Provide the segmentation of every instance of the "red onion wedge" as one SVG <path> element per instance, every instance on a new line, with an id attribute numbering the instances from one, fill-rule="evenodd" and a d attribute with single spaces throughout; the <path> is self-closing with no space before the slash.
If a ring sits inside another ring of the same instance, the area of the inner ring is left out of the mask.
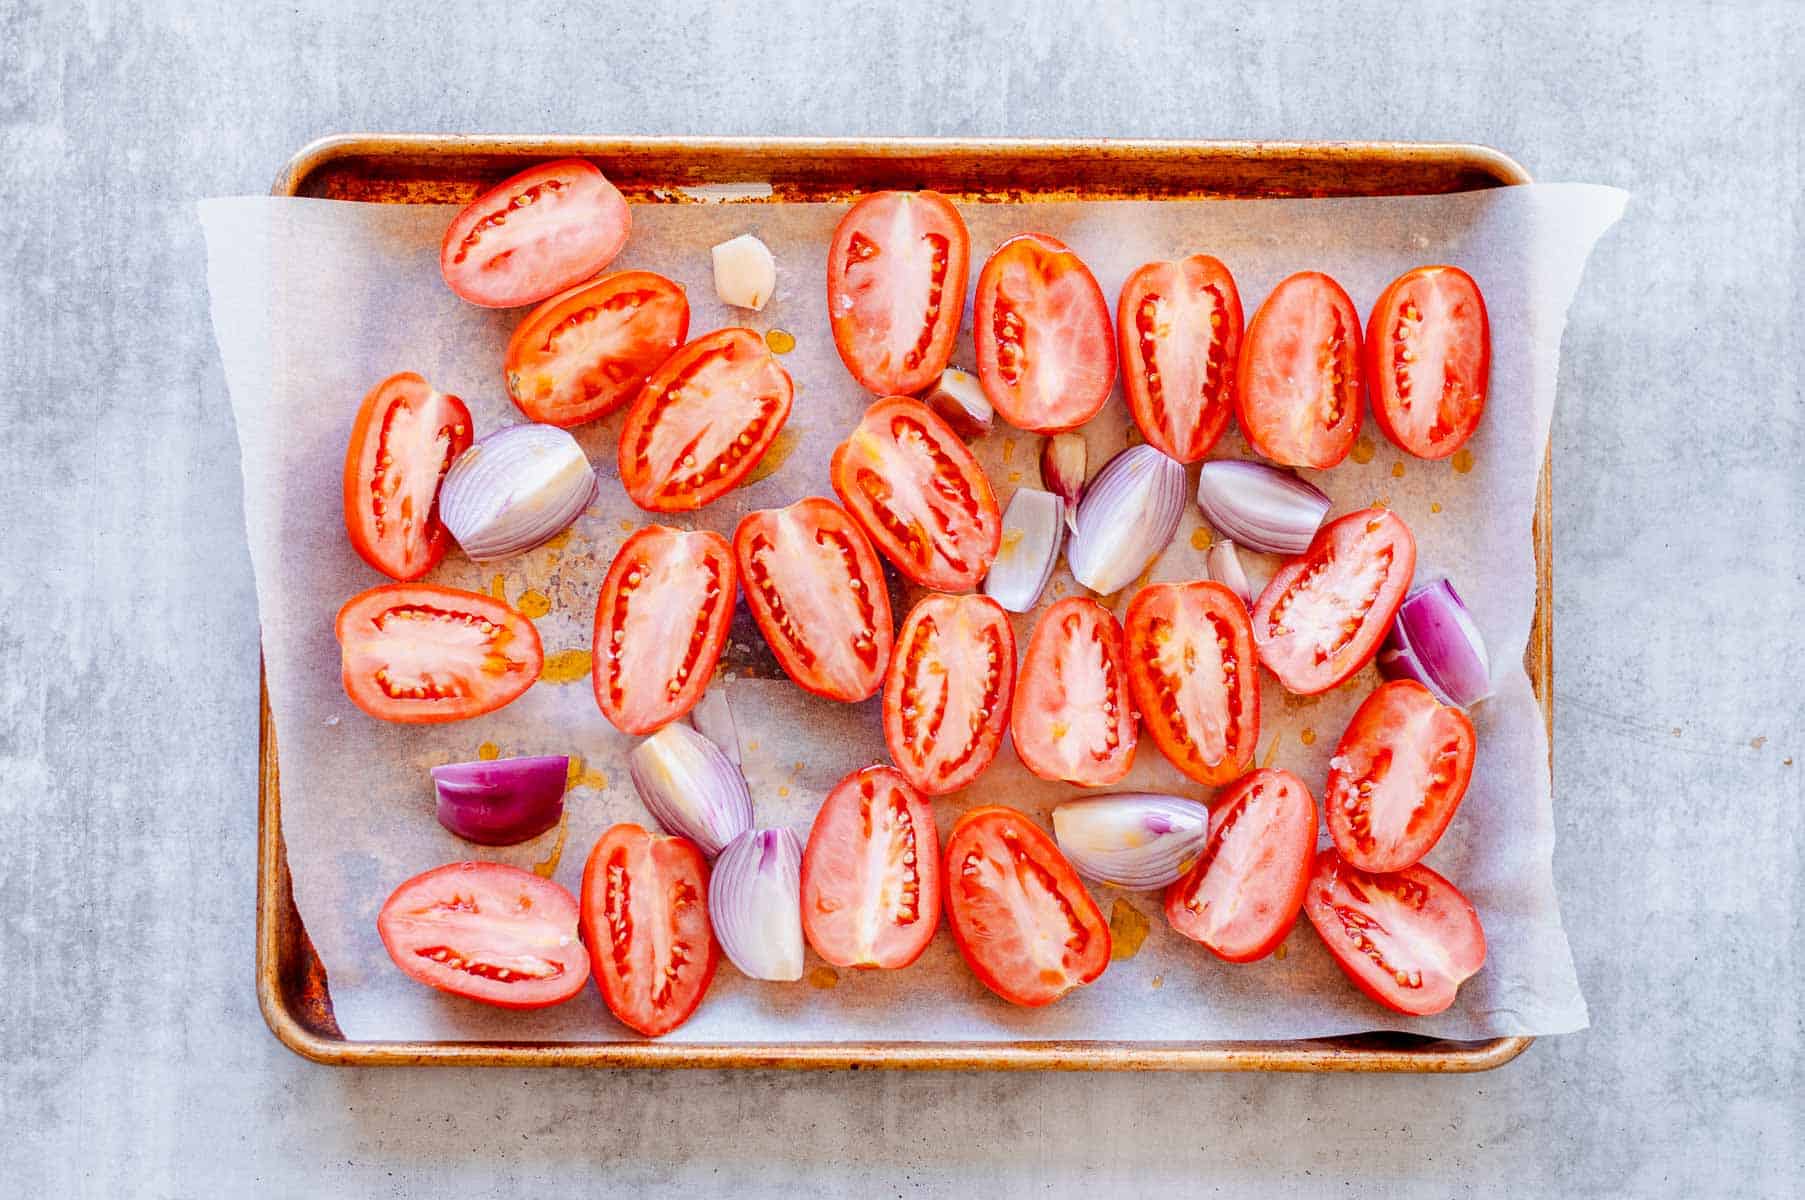
<path id="1" fill-rule="evenodd" d="M 1047 437 L 1043 445 L 1040 463 L 1040 470 L 1043 486 L 1065 502 L 1066 524 L 1075 532 L 1077 511 L 1085 486 L 1088 462 L 1088 447 L 1081 433 L 1066 432 Z"/>
<path id="2" fill-rule="evenodd" d="M 688 725 L 673 721 L 642 741 L 629 755 L 629 772 L 642 803 L 666 832 L 692 839 L 707 857 L 713 858 L 730 842 L 752 826 L 752 804 L 748 787 L 738 768 L 714 742 Z"/>
<path id="3" fill-rule="evenodd" d="M 1444 704 L 1466 708 L 1486 698 L 1492 692 L 1489 658 L 1479 629 L 1450 581 L 1444 578 L 1415 587 L 1402 603 L 1376 661 L 1379 671 L 1387 679 L 1412 679 L 1424 685 Z"/>
<path id="4" fill-rule="evenodd" d="M 1184 511 L 1185 467 L 1145 443 L 1124 450 L 1106 464 L 1086 490 L 1079 507 L 1076 526 L 1066 556 L 1074 577 L 1089 590 L 1104 595 L 1115 593 L 1133 582 L 1171 542 Z"/>
<path id="5" fill-rule="evenodd" d="M 1253 551 L 1293 556 L 1306 551 L 1332 505 L 1329 497 L 1320 489 L 1289 471 L 1250 461 L 1222 459 L 1202 464 L 1196 499 L 1210 525 L 1219 535 Z"/>
<path id="6" fill-rule="evenodd" d="M 804 958 L 800 903 L 801 844 L 791 830 L 781 828 L 746 831 L 728 845 L 715 862 L 708 886 L 709 917 L 722 950 L 740 971 L 753 979 L 794 982 L 802 977 Z"/>
<path id="7" fill-rule="evenodd" d="M 581 446 L 568 431 L 544 424 L 521 424 L 490 433 L 463 452 L 448 469 L 439 497 L 439 517 L 469 558 L 479 563 L 504 558 L 535 548 L 569 526 L 597 494 L 596 476 Z"/>
<path id="8" fill-rule="evenodd" d="M 562 816 L 569 758 L 561 755 L 465 762 L 432 767 L 430 771 L 437 798 L 437 818 L 444 827 L 457 836 L 480 845 L 512 845 L 529 840 L 556 826 Z"/>
<path id="9" fill-rule="evenodd" d="M 999 550 L 983 583 L 983 592 L 1010 612 L 1028 612 L 1036 606 L 1054 570 L 1064 538 L 1063 503 L 1058 496 L 1037 489 L 1021 487 L 1014 492 L 1003 519 L 1003 530 Z"/>
<path id="10" fill-rule="evenodd" d="M 1092 879 L 1135 891 L 1165 888 L 1184 874 L 1208 841 L 1210 812 L 1202 803 L 1175 796 L 1152 793 L 1125 793 L 1082 798 L 1061 804 L 1053 810 L 1052 819 L 1059 848 L 1079 872 Z"/>

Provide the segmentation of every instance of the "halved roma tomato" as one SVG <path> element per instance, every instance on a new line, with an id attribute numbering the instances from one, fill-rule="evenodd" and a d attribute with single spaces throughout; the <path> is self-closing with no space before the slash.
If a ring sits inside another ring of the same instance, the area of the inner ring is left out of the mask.
<path id="1" fill-rule="evenodd" d="M 1390 510 L 1373 508 L 1350 513 L 1323 527 L 1303 555 L 1286 561 L 1257 599 L 1252 615 L 1253 634 L 1261 660 L 1286 688 L 1296 694 L 1316 694 L 1332 688 L 1365 666 L 1374 657 L 1410 586 L 1416 555 L 1415 539 L 1406 524 Z"/>
<path id="2" fill-rule="evenodd" d="M 521 322 L 509 341 L 504 362 L 504 379 L 509 397 L 530 420 L 568 428 L 603 417 L 633 399 L 651 375 L 686 338 L 690 316 L 686 294 L 679 284 L 649 271 L 623 271 L 576 286 L 542 303 Z"/>
<path id="3" fill-rule="evenodd" d="M 1392 874 L 1368 874 L 1344 862 L 1332 848 L 1319 851 L 1306 893 L 1304 911 L 1340 968 L 1363 993 L 1385 1007 L 1410 1015 L 1429 1015 L 1446 1010 L 1453 1003 L 1458 986 L 1482 967 L 1487 953 L 1483 929 L 1473 906 L 1451 882 L 1421 863 Z"/>
<path id="4" fill-rule="evenodd" d="M 1252 772 L 1215 798 L 1208 843 L 1192 869 L 1166 891 L 1165 914 L 1173 930 L 1201 944 L 1228 962 L 1250 962 L 1266 956 L 1284 940 L 1298 917 L 1313 864 L 1317 825 L 1315 802 L 1304 782 L 1285 770 L 1263 768 Z"/>
<path id="5" fill-rule="evenodd" d="M 1076 428 L 1096 414 L 1107 399 L 1116 377 L 1116 346 L 1107 301 L 1089 268 L 1063 243 L 1044 234 L 1028 233 L 1009 238 L 992 253 L 980 272 L 974 310 L 974 335 L 980 384 L 998 413 L 1011 424 L 1028 431 L 1050 433 Z"/>
<path id="6" fill-rule="evenodd" d="M 874 402 L 850 436 L 836 448 L 830 464 L 834 490 L 877 547 L 912 583 L 942 591 L 965 591 L 977 586 L 987 572 L 1001 542 L 1001 515 L 988 479 L 967 446 L 940 417 L 916 400 L 897 395 Z"/>
<path id="7" fill-rule="evenodd" d="M 1342 858 L 1360 870 L 1393 873 L 1417 862 L 1432 849 L 1449 824 L 1469 784 L 1475 755 L 1475 733 L 1470 720 L 1460 709 L 1441 705 L 1427 688 L 1415 681 L 1401 680 L 1384 683 L 1368 696 L 1354 715 L 1331 760 L 1324 797 L 1329 832 Z"/>
<path id="8" fill-rule="evenodd" d="M 756 332 L 741 328 L 725 328 L 688 342 L 658 368 L 629 407 L 618 443 L 619 475 L 630 497 L 643 508 L 663 513 L 696 510 L 731 490 L 756 466 L 788 418 L 793 398 L 793 381 Z"/>
<path id="9" fill-rule="evenodd" d="M 532 620 L 505 604 L 479 593 L 425 584 L 398 584 L 375 587 L 353 597 L 342 606 L 336 618 L 336 634 L 341 647 L 343 685 L 351 701 L 371 716 L 398 723 L 441 723 L 469 718 L 498 709 L 524 693 L 538 677 L 544 661 L 540 639 Z"/>
<path id="10" fill-rule="evenodd" d="M 715 669 L 731 625 L 737 577 L 731 549 L 721 534 L 704 530 L 690 532 L 654 525 L 638 530 L 617 550 L 601 588 L 594 623 L 592 682 L 600 711 L 617 729 L 636 736 L 650 733 L 689 711 L 702 696 Z"/>
<path id="11" fill-rule="evenodd" d="M 392 375 L 369 392 L 359 407 L 346 453 L 343 488 L 346 529 L 353 548 L 371 566 L 396 580 L 415 580 L 440 562 L 452 542 L 438 515 L 438 489 L 452 461 L 471 444 L 473 425 L 467 408 L 458 397 L 435 391 L 422 376 L 411 372 Z"/>
<path id="12" fill-rule="evenodd" d="M 1126 612 L 1124 624 L 1129 690 L 1152 738 L 1163 754 L 1186 775 L 1208 786 L 1219 786 L 1241 775 L 1253 760 L 1260 729 L 1258 662 L 1246 608 L 1230 589 L 1212 581 L 1152 584 L 1135 595 Z"/>
<path id="13" fill-rule="evenodd" d="M 1299 272 L 1282 281 L 1259 307 L 1247 329 L 1237 370 L 1236 409 L 1243 433 L 1258 452 L 1278 464 L 1322 469 L 1340 464 L 1352 449 L 1361 423 L 1361 328 L 1351 300 L 1337 282 L 1321 272 Z"/>
<path id="14" fill-rule="evenodd" d="M 699 847 L 686 838 L 649 833 L 638 825 L 621 822 L 604 831 L 586 862 L 582 883 L 580 929 L 595 965 L 595 976 L 604 1001 L 617 1019 L 646 1037 L 659 1037 L 683 1024 L 699 1005 L 716 971 L 720 955 L 707 910 L 708 867 Z"/>
<path id="15" fill-rule="evenodd" d="M 795 683 L 814 694 L 851 703 L 866 699 L 880 687 L 892 648 L 892 616 L 887 588 L 879 559 L 858 525 L 830 500 L 811 496 L 784 508 L 749 512 L 736 529 L 733 545 L 740 578 L 754 621 L 782 667 Z"/>
<path id="16" fill-rule="evenodd" d="M 931 807 L 895 768 L 875 765 L 852 773 L 838 783 L 821 804 L 810 832 L 801 863 L 802 926 L 809 943 L 824 960 L 838 967 L 903 968 L 916 960 L 926 948 L 940 922 L 942 885 L 939 841 Z"/>
<path id="17" fill-rule="evenodd" d="M 1006 730 L 1015 677 L 1015 642 L 1007 614 L 997 602 L 983 595 L 954 596 L 935 594 L 924 597 L 907 616 L 897 637 L 884 689 L 883 716 L 885 738 L 892 757 L 909 781 L 928 795 L 948 794 L 970 783 L 989 767 Z"/>
<path id="18" fill-rule="evenodd" d="M 879 395 L 920 393 L 947 367 L 962 316 L 969 268 L 969 238 L 957 208 L 936 192 L 885 191 L 862 197 L 837 225 L 828 258 L 827 297 L 834 342 L 845 365 L 862 386 Z"/>
<path id="19" fill-rule="evenodd" d="M 486 307 L 510 307 L 536 303 L 594 275 L 615 258 L 627 240 L 632 215 L 620 193 L 593 164 L 576 158 L 538 165 L 509 178 L 478 197 L 457 214 L 446 231 L 441 246 L 441 271 L 449 287 L 464 300 Z"/>
<path id="20" fill-rule="evenodd" d="M 1119 355 L 1130 412 L 1146 441 L 1177 461 L 1188 463 L 1202 459 L 1226 428 L 1234 407 L 1234 383 L 1245 318 L 1239 294 L 1230 271 L 1216 258 L 1199 254 L 1177 261 L 1155 262 L 1142 265 L 1125 282 L 1118 302 L 1117 325 Z"/>
<path id="21" fill-rule="evenodd" d="M 562 886 L 520 868 L 489 862 L 458 862 L 421 873 L 398 886 L 381 908 L 376 927 L 391 960 L 407 975 L 436 989 L 509 1009 L 536 1009 L 560 1003 L 576 995 L 589 975 L 591 962 L 578 936 L 578 902 Z"/>
<path id="22" fill-rule="evenodd" d="M 978 979 L 1003 999 L 1024 1006 L 1041 1007 L 1102 975 L 1111 958 L 1111 934 L 1103 915 L 1054 841 L 1025 814 L 1001 805 L 968 810 L 956 823 L 948 840 L 945 871 L 949 923 L 959 952 Z"/>
<path id="23" fill-rule="evenodd" d="M 1017 755 L 1030 770 L 1043 778 L 1093 786 L 1117 782 L 1131 769 L 1137 740 L 1136 718 L 1129 689 L 1122 628 L 1107 608 L 1085 597 L 1067 597 L 1049 606 L 1034 629 L 1019 672 L 1011 712 L 1011 730 Z"/>
<path id="24" fill-rule="evenodd" d="M 1374 416 L 1386 436 L 1401 449 L 1428 460 L 1446 458 L 1467 441 L 1480 423 L 1489 387 L 1490 351 L 1489 321 L 1483 297 L 1474 279 L 1455 266 L 1421 266 L 1395 279 L 1380 296 L 1369 317 L 1365 346 L 1367 380 Z"/>

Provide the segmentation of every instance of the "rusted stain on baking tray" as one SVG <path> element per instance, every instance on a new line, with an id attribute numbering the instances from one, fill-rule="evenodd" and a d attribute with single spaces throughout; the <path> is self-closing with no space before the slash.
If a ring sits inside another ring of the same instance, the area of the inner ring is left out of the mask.
<path id="1" fill-rule="evenodd" d="M 970 201 L 1241 198 L 1439 194 L 1530 182 L 1529 173 L 1507 156 L 1485 147 L 1442 144 L 1147 141 L 1143 140 L 606 138 L 371 134 L 325 138 L 299 150 L 278 177 L 272 194 L 387 203 L 459 203 L 535 161 L 578 155 L 596 161 L 629 198 L 642 202 L 770 203 L 840 201 L 874 189 L 930 187 Z M 340 1065 L 401 1065 L 894 1068 L 953 1069 L 1472 1072 L 1501 1067 L 1534 1040 L 1507 1036 L 1469 1044 L 1387 1032 L 1302 1041 L 1149 1043 L 1108 1041 L 689 1044 L 650 1041 L 570 1043 L 350 1041 L 333 1017 L 328 980 L 296 911 L 280 831 L 280 796 L 273 720 L 266 690 L 261 695 L 256 987 L 265 1019 L 281 1042 L 312 1060 Z M 1551 482 L 1545 460 L 1533 529 L 1538 576 L 1537 605 L 1524 662 L 1552 735 L 1552 605 Z"/>

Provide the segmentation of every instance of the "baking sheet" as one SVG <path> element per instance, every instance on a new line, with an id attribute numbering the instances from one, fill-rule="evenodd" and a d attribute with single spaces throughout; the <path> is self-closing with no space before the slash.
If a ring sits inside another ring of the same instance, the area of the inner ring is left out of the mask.
<path id="1" fill-rule="evenodd" d="M 562 543 L 481 570 L 454 552 L 432 580 L 492 592 L 535 611 L 548 654 L 547 679 L 501 713 L 448 727 L 389 727 L 357 711 L 340 691 L 332 619 L 343 598 L 383 581 L 344 542 L 338 483 L 349 422 L 365 390 L 392 371 L 417 370 L 470 405 L 479 433 L 519 419 L 500 389 L 500 354 L 520 312 L 484 312 L 456 300 L 437 277 L 437 241 L 453 209 L 254 197 L 203 202 L 214 316 L 243 451 L 246 511 L 283 784 L 283 819 L 297 907 L 331 980 L 335 1014 L 347 1038 L 609 1040 L 630 1037 L 590 989 L 563 1007 L 532 1014 L 502 1013 L 419 988 L 391 966 L 373 930 L 376 909 L 398 881 L 441 862 L 480 856 L 548 870 L 574 892 L 592 842 L 614 820 L 647 821 L 624 770 L 632 740 L 614 732 L 593 707 L 586 662 L 595 593 L 614 549 L 645 520 L 614 479 L 615 418 L 577 431 L 603 479 L 597 502 Z M 804 983 L 751 983 L 725 964 L 698 1015 L 668 1041 L 762 1041 L 1096 1039 L 1157 1041 L 1312 1037 L 1388 1027 L 1463 1039 L 1578 1029 L 1586 1019 L 1551 883 L 1552 820 L 1542 719 L 1520 665 L 1535 598 L 1530 518 L 1553 398 L 1560 328 L 1592 241 L 1621 213 L 1623 193 L 1578 185 L 1541 185 L 1437 197 L 1306 201 L 1177 201 L 963 206 L 977 258 L 1009 233 L 1035 228 L 1064 239 L 1088 260 L 1109 297 L 1139 262 L 1207 249 L 1233 268 L 1249 311 L 1284 274 L 1311 266 L 1336 275 L 1363 313 L 1392 276 L 1420 262 L 1451 261 L 1473 272 L 1487 294 L 1495 338 L 1492 404 L 1466 458 L 1432 465 L 1397 454 L 1368 420 L 1354 457 L 1333 471 L 1310 473 L 1344 511 L 1384 499 L 1417 531 L 1420 573 L 1444 571 L 1459 581 L 1492 650 L 1499 694 L 1474 711 L 1480 758 L 1463 810 L 1428 861 L 1467 891 L 1485 922 L 1491 957 L 1448 1014 L 1412 1020 L 1379 1011 L 1346 984 L 1305 923 L 1265 962 L 1232 968 L 1165 929 L 1156 895 L 1096 889 L 1124 950 L 1145 929 L 1137 952 L 1049 1010 L 1019 1011 L 997 1001 L 968 974 L 943 931 L 920 962 L 903 973 L 835 972 L 811 956 Z M 617 265 L 655 268 L 687 286 L 695 333 L 733 322 L 793 333 L 797 347 L 782 358 L 799 385 L 782 465 L 686 522 L 730 531 L 743 512 L 829 491 L 826 458 L 868 401 L 835 356 L 824 313 L 825 247 L 844 205 L 635 205 L 633 237 Z M 806 830 L 820 798 L 844 772 L 885 758 L 875 702 L 848 707 L 808 697 L 785 679 L 722 678 L 737 712 L 760 822 Z M 574 755 L 568 829 L 516 848 L 487 851 L 461 843 L 436 825 L 426 767 L 483 753 Z M 1336 737 L 1374 678 L 1368 669 L 1353 686 L 1303 701 L 1264 679 L 1262 759 L 1293 769 L 1319 789 Z M 714 299 L 706 247 L 747 230 L 761 235 L 779 256 L 779 293 L 761 315 L 727 310 Z M 1043 815 L 1077 789 L 1034 779 L 1007 749 L 975 787 L 936 805 L 943 832 L 966 806 L 1000 799 Z M 1017 484 L 1035 485 L 1039 438 L 1000 428 L 977 447 L 1002 503 Z M 1206 532 L 1193 508 L 1153 578 L 1201 575 Z M 1094 470 L 1132 431 L 1118 396 L 1087 429 Z M 1203 796 L 1146 745 L 1124 784 Z M 1277 562 L 1245 556 L 1257 587 Z M 1212 456 L 1250 456 L 1236 432 Z M 1078 590 L 1062 567 L 1048 596 Z M 956 361 L 971 364 L 968 320 Z"/>

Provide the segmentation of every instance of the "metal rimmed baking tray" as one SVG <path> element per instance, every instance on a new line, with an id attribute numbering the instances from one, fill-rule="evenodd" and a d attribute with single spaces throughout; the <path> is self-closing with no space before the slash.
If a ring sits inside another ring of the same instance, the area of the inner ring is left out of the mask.
<path id="1" fill-rule="evenodd" d="M 1530 182 L 1523 167 L 1491 148 L 1444 144 L 1052 140 L 615 138 L 418 135 L 348 135 L 318 140 L 295 154 L 276 181 L 273 194 L 387 203 L 460 203 L 534 161 L 579 155 L 595 162 L 636 203 L 691 202 L 701 191 L 762 203 L 832 200 L 883 187 L 930 188 L 970 201 L 1369 196 L 1449 193 Z M 759 1043 L 561 1042 L 407 1042 L 346 1039 L 334 1019 L 328 979 L 295 909 L 282 838 L 275 730 L 266 689 L 261 698 L 256 982 L 262 1011 L 279 1041 L 312 1060 L 344 1065 L 931 1068 L 974 1069 L 1469 1072 L 1498 1068 L 1528 1048 L 1527 1036 L 1458 1043 L 1399 1033 L 1376 1033 L 1300 1041 L 1163 1043 L 1091 1041 Z M 1549 474 L 1545 461 L 1534 521 L 1538 602 L 1524 663 L 1552 734 L 1552 559 Z"/>

